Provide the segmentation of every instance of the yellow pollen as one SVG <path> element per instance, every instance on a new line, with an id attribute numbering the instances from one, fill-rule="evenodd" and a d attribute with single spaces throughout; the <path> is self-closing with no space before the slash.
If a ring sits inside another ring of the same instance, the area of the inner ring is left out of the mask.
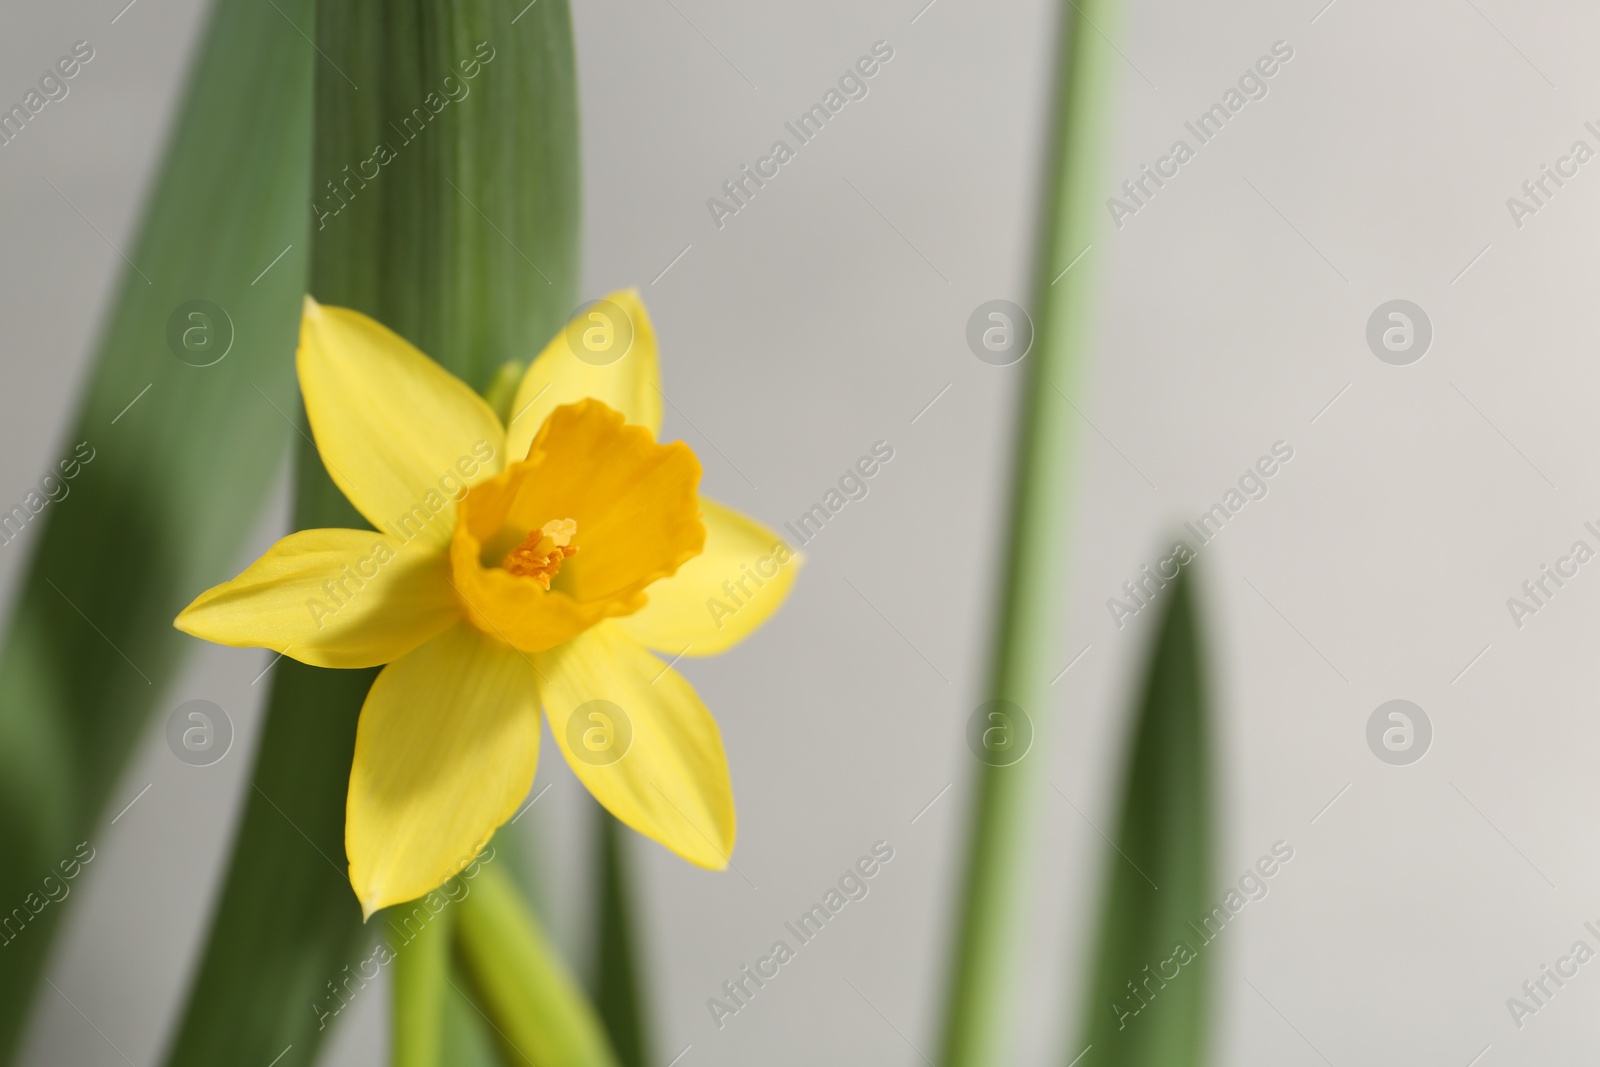
<path id="1" fill-rule="evenodd" d="M 512 574 L 534 578 L 546 591 L 550 588 L 552 579 L 558 572 L 563 559 L 577 554 L 579 547 L 569 544 L 577 529 L 577 522 L 571 519 L 550 520 L 538 529 L 530 531 L 524 541 L 509 553 L 502 562 L 503 569 Z"/>

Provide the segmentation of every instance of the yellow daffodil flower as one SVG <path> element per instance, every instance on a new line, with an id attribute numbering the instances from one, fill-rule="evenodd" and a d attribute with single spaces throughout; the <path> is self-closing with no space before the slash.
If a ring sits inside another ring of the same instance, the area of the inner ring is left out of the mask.
<path id="1" fill-rule="evenodd" d="M 656 442 L 662 409 L 654 331 L 635 291 L 608 296 L 603 319 L 581 316 L 548 345 L 522 376 L 506 427 L 483 398 L 403 339 L 365 315 L 306 299 L 296 363 L 304 404 L 319 453 L 335 484 L 376 530 L 315 529 L 291 533 L 236 578 L 202 593 L 175 621 L 180 630 L 222 645 L 267 648 L 316 667 L 355 668 L 384 664 L 361 709 L 345 819 L 349 877 L 365 913 L 424 895 L 460 871 L 529 794 L 538 758 L 541 705 L 557 745 L 578 778 L 618 819 L 701 867 L 723 869 L 733 848 L 736 816 L 718 727 L 687 681 L 648 650 L 677 658 L 723 652 L 769 618 L 788 594 L 799 560 L 773 531 L 698 494 L 701 466 L 687 444 Z"/>

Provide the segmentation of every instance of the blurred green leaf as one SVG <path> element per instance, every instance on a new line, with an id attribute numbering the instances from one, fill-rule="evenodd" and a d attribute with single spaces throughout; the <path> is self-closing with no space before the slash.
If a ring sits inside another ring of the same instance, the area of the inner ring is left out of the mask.
<path id="1" fill-rule="evenodd" d="M 323 670 L 284 658 L 272 670 L 266 722 L 227 876 L 170 1062 L 175 1067 L 211 1067 L 226 1063 L 265 1063 L 294 1046 L 278 1067 L 313 1063 L 317 1047 L 348 1003 L 358 996 L 374 996 L 359 979 L 376 931 L 362 926 L 360 909 L 347 880 L 343 836 L 345 791 L 355 742 L 356 715 L 376 670 Z M 302 444 L 297 453 L 295 523 L 297 528 L 365 525 L 332 483 L 311 447 Z"/>
<path id="2" fill-rule="evenodd" d="M 453 954 L 450 975 L 451 988 L 447 992 L 443 1007 L 444 1020 L 443 1047 L 449 1054 L 448 1067 L 527 1067 L 519 1060 L 504 1060 L 495 1043 L 495 1035 L 489 1023 L 467 995 L 472 984 L 457 954 Z"/>
<path id="3" fill-rule="evenodd" d="M 646 1067 L 649 1057 L 649 1036 L 635 912 L 632 900 L 628 833 L 610 813 L 596 804 L 594 810 L 597 859 L 597 879 L 600 889 L 596 920 L 596 972 L 593 996 L 621 1067 Z"/>
<path id="4" fill-rule="evenodd" d="M 43 526 L 0 657 L 0 909 L 19 907 L 45 876 L 93 834 L 131 749 L 193 642 L 171 628 L 172 618 L 194 595 L 233 567 L 280 467 L 290 430 L 292 354 L 305 278 L 312 52 L 288 20 L 309 24 L 311 0 L 279 0 L 280 11 L 254 0 L 218 0 L 191 70 L 186 98 L 161 164 L 72 427 L 57 451 L 69 459 L 80 441 L 91 459 L 68 484 L 71 492 L 32 521 Z M 0 951 L 0 1061 L 10 1060 L 63 907 L 50 907 Z M 221 307 L 201 320 L 173 317 L 179 306 L 199 299 Z M 169 349 L 169 320 L 193 329 L 188 348 Z"/>
<path id="5" fill-rule="evenodd" d="M 414 0 L 379 4 L 325 0 L 317 8 L 311 291 L 322 303 L 356 308 L 391 327 L 477 389 L 484 390 L 503 361 L 531 359 L 564 322 L 576 298 L 578 201 L 577 115 L 570 16 L 565 0 L 525 4 L 485 0 L 445 4 Z M 292 1043 L 281 1067 L 311 1063 L 325 1031 L 328 982 L 340 982 L 344 967 L 366 958 L 371 938 L 345 876 L 344 805 L 358 710 L 375 672 L 318 670 L 285 661 L 278 668 L 255 777 L 224 892 L 171 1064 L 178 1067 L 270 1061 Z M 366 526 L 337 494 L 316 456 L 302 443 L 296 527 Z M 450 1040 L 471 1040 L 472 1023 L 445 1014 L 445 1062 L 457 1062 Z"/>
<path id="6" fill-rule="evenodd" d="M 1206 674 L 1191 577 L 1186 569 L 1162 595 L 1167 600 L 1157 639 L 1146 673 L 1124 781 L 1120 816 L 1096 929 L 1099 938 L 1088 988 L 1086 1036 L 1062 1060 L 1067 1063 L 1090 1046 L 1079 1067 L 1199 1067 L 1207 1058 L 1210 977 L 1215 963 L 1206 944 L 1211 934 L 1199 925 L 1211 910 L 1212 799 Z"/>

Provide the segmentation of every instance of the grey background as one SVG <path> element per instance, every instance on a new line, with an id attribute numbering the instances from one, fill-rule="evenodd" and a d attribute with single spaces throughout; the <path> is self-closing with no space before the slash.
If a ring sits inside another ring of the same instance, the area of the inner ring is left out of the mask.
<path id="1" fill-rule="evenodd" d="M 1216 1063 L 1566 1063 L 1600 1037 L 1600 964 L 1590 964 L 1519 1031 L 1504 1003 L 1600 918 L 1600 861 L 1594 848 L 1598 562 L 1518 630 L 1504 602 L 1600 518 L 1595 452 L 1600 370 L 1592 356 L 1600 163 L 1591 163 L 1519 230 L 1504 202 L 1600 117 L 1592 54 L 1600 13 L 1574 4 L 1468 1 L 1132 3 L 1106 34 L 1122 56 L 1104 193 L 1151 161 L 1278 39 L 1296 54 L 1231 124 L 1119 231 L 1108 222 L 1078 267 L 1102 278 L 1095 353 L 1081 381 L 1064 631 L 1054 705 L 1037 713 L 1039 777 L 1010 1027 L 1016 1063 L 1065 1063 L 1081 1027 L 1079 992 L 1123 745 L 1130 685 L 1150 635 L 1149 612 L 1116 629 L 1104 601 L 1280 439 L 1295 457 L 1200 556 L 1220 763 L 1218 893 L 1281 838 L 1296 856 L 1217 943 Z M 896 456 L 813 544 L 791 603 L 759 636 L 728 655 L 683 666 L 723 725 L 739 806 L 738 873 L 707 874 L 639 840 L 659 1062 L 704 1065 L 919 1061 L 934 1055 L 948 922 L 973 763 L 962 729 L 981 692 L 1018 367 L 987 367 L 964 348 L 968 312 L 993 297 L 1026 303 L 1057 11 L 1043 0 L 735 3 L 731 0 L 597 0 L 576 5 L 584 129 L 586 288 L 642 285 L 662 339 L 668 422 L 706 461 L 706 491 L 776 526 L 806 510 L 877 439 Z M 5 12 L 0 97 L 17 95 L 77 39 L 90 39 L 98 57 L 0 159 L 5 387 L 0 392 L 0 499 L 19 499 L 68 445 L 61 436 L 140 204 L 200 22 L 196 0 L 142 0 L 111 26 L 123 0 L 72 1 Z M 93 838 L 100 854 L 79 882 L 26 1043 L 26 1064 L 157 1063 L 195 958 L 258 733 L 264 654 L 206 647 L 162 704 L 207 698 L 230 710 L 239 735 L 229 756 L 209 769 L 179 764 L 154 719 L 114 796 L 138 802 Z M 896 858 L 810 947 L 719 1033 L 704 1003 L 879 838 Z M 557 936 L 580 953 L 587 921 L 584 793 L 547 745 L 535 790 L 555 784 L 522 824 L 541 840 Z M 704 203 L 881 38 L 896 57 L 797 160 L 719 232 Z M 1363 341 L 1371 309 L 1394 297 L 1417 301 L 1433 318 L 1433 350 L 1409 368 L 1381 364 Z M 1433 749 L 1410 767 L 1384 765 L 1365 746 L 1367 716 L 1394 697 L 1416 701 L 1433 720 Z M 322 1063 L 383 1063 L 384 996 L 370 993 L 346 1015 Z M 11 596 L 26 548 L 0 548 L 0 587 Z M 250 555 L 284 530 L 282 491 Z M 47 176 L 94 222 L 104 241 L 44 181 Z"/>

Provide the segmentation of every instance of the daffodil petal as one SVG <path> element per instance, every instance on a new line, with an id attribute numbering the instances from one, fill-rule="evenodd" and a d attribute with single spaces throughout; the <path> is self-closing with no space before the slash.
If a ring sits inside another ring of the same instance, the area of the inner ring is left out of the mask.
<path id="1" fill-rule="evenodd" d="M 657 345 L 653 326 L 636 289 L 612 293 L 567 324 L 528 367 L 512 404 L 506 449 L 512 462 L 523 459 L 539 429 L 555 408 L 593 396 L 624 415 L 628 423 L 645 426 L 654 436 L 659 430 L 662 413 Z M 585 336 L 604 340 L 597 354 L 585 347 Z M 621 310 L 623 321 L 613 322 L 612 309 Z M 618 348 L 626 345 L 625 353 L 607 363 Z M 586 360 L 574 353 L 585 350 Z"/>
<path id="2" fill-rule="evenodd" d="M 646 587 L 647 606 L 618 620 L 619 625 L 642 644 L 672 656 L 709 655 L 725 651 L 749 635 L 777 611 L 789 593 L 800 565 L 800 556 L 770 529 L 731 509 L 703 497 L 699 501 L 707 535 L 703 552 L 684 563 L 675 573 Z"/>
<path id="3" fill-rule="evenodd" d="M 564 644 L 534 657 L 542 678 L 545 711 L 552 734 L 574 772 L 598 801 L 621 821 L 700 867 L 725 869 L 735 842 L 735 813 L 727 765 L 717 725 L 688 682 L 648 652 L 612 622 L 604 622 Z"/>
<path id="4" fill-rule="evenodd" d="M 448 555 L 440 549 L 423 551 L 382 533 L 342 529 L 316 529 L 297 532 L 282 539 L 237 577 L 202 593 L 174 621 L 177 629 L 214 643 L 231 646 L 268 648 L 294 659 L 319 667 L 348 668 L 376 666 L 402 657 L 461 617 L 459 603 L 450 586 Z"/>
<path id="5" fill-rule="evenodd" d="M 433 544 L 447 541 L 453 528 L 454 504 L 467 486 L 498 473 L 505 462 L 504 432 L 493 410 L 474 391 L 398 335 L 367 316 L 348 309 L 321 305 L 306 297 L 296 366 L 309 423 L 328 473 L 351 503 L 377 528 L 411 539 L 421 535 Z"/>
<path id="6" fill-rule="evenodd" d="M 367 917 L 381 907 L 421 897 L 461 871 L 516 809 L 531 787 L 537 762 L 539 739 L 539 693 L 535 669 L 523 655 L 464 623 L 451 628 L 381 671 L 361 709 L 348 795 L 345 836 L 351 882 Z"/>

